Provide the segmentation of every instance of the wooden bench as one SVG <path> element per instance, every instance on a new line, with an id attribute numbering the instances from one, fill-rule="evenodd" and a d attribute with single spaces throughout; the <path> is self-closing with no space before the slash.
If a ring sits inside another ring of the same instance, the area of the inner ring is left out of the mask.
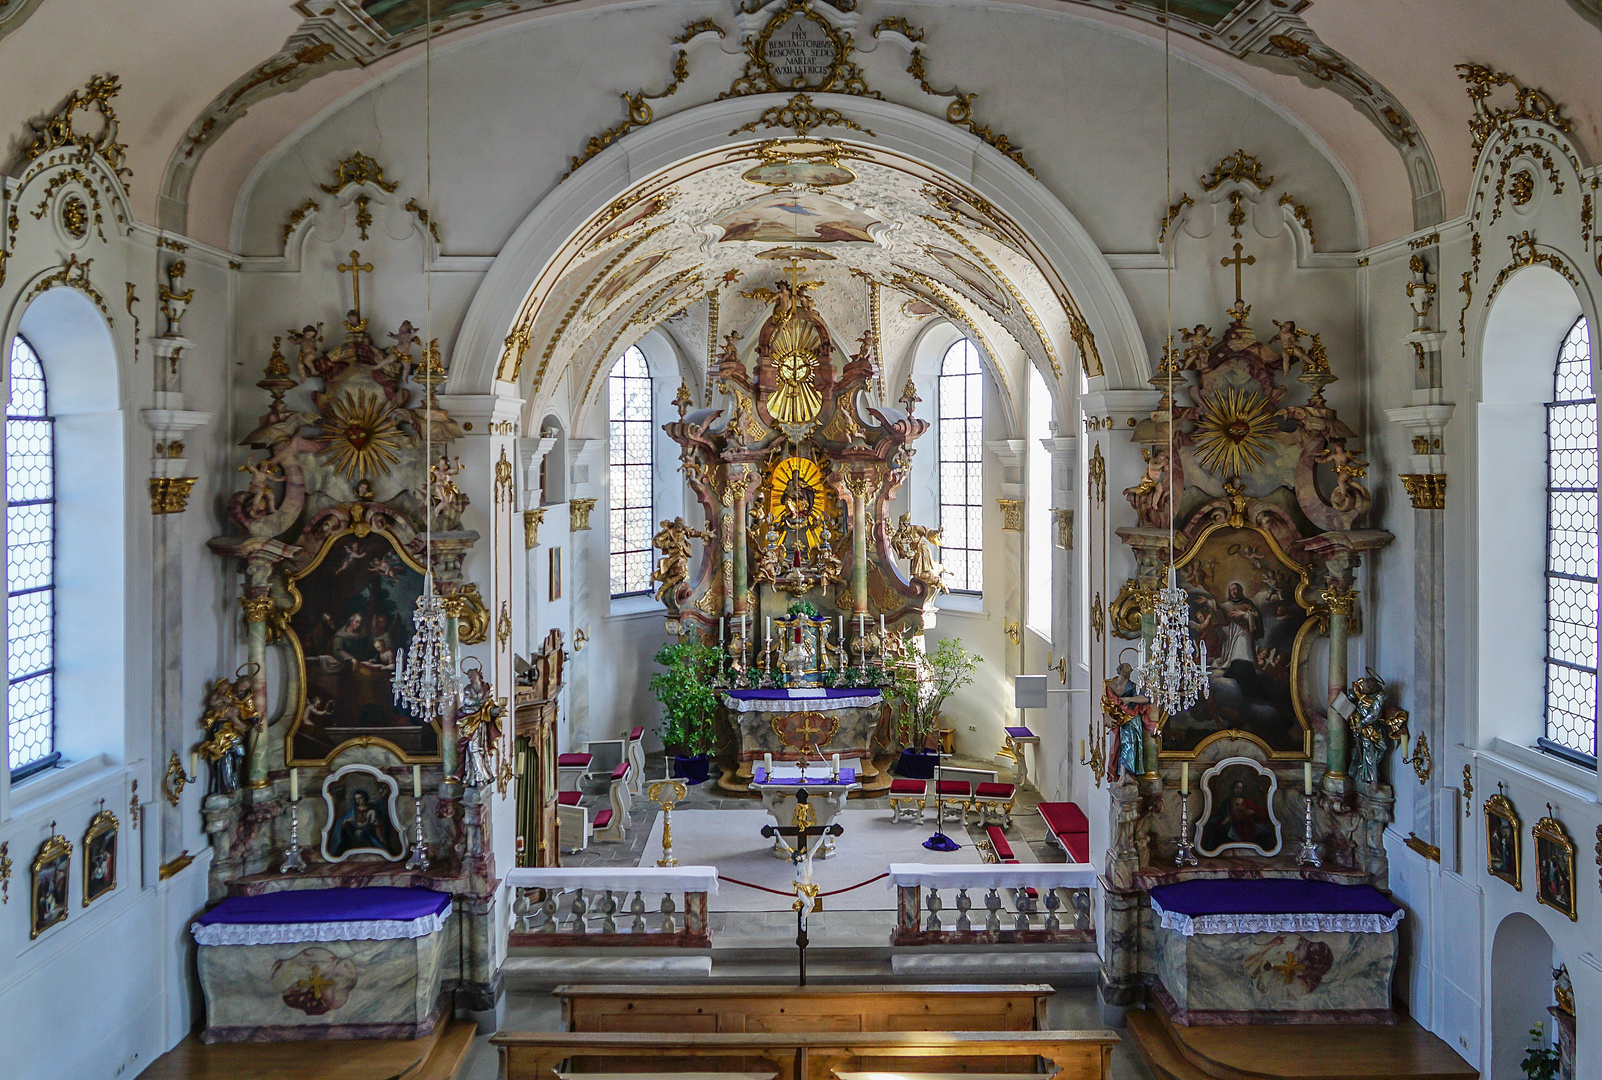
<path id="1" fill-rule="evenodd" d="M 1053 1080 L 1109 1080 L 1110 1055 L 1120 1036 L 1109 1030 L 1067 1031 L 1025 1031 L 726 1033 L 526 1033 L 498 1032 L 489 1040 L 500 1052 L 500 1077 L 504 1080 L 552 1080 L 585 1075 L 578 1065 L 590 1060 L 624 1063 L 637 1062 L 640 1067 L 616 1070 L 635 1074 L 700 1072 L 773 1074 L 776 1080 L 837 1080 L 841 1073 L 892 1072 L 907 1075 L 946 1073 L 996 1073 L 995 1061 L 1041 1058 Z M 1006 1069 L 1010 1076 L 1019 1076 L 1019 1069 Z"/>
<path id="2" fill-rule="evenodd" d="M 552 991 L 562 1002 L 563 1022 L 568 1032 L 759 1033 L 812 1031 L 853 1032 L 979 1030 L 1004 1031 L 1037 1030 L 1045 1026 L 1047 1000 L 1055 991 L 1047 984 L 953 985 L 782 986 L 734 985 L 703 989 L 679 986 L 563 985 Z"/>

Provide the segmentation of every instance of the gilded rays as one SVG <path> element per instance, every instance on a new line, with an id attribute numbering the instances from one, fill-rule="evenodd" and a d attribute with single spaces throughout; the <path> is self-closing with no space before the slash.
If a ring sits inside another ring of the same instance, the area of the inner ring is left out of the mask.
<path id="1" fill-rule="evenodd" d="M 401 429 L 395 408 L 380 395 L 369 392 L 358 392 L 334 400 L 325 407 L 319 435 L 325 445 L 320 454 L 336 471 L 349 478 L 368 476 L 386 471 L 398 461 L 397 451 L 407 445 L 408 439 Z"/>
<path id="2" fill-rule="evenodd" d="M 1213 394 L 1202 396 L 1202 408 L 1196 420 L 1196 454 L 1198 462 L 1210 473 L 1220 476 L 1245 476 L 1262 465 L 1277 427 L 1272 407 L 1262 393 L 1234 388 L 1226 388 Z"/>

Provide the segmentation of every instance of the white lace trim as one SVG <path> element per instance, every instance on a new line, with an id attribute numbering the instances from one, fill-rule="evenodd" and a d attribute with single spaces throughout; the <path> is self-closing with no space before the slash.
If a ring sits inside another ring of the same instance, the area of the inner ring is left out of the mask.
<path id="1" fill-rule="evenodd" d="M 448 909 L 439 913 L 409 920 L 359 920 L 307 923 L 247 924 L 193 924 L 190 930 L 199 945 L 246 945 L 367 940 L 395 940 L 421 938 L 442 929 L 449 913 Z"/>
<path id="2" fill-rule="evenodd" d="M 1195 917 L 1177 912 L 1165 911 L 1154 898 L 1151 903 L 1152 911 L 1160 916 L 1160 925 L 1188 937 L 1200 934 L 1243 934 L 1269 932 L 1297 932 L 1302 933 L 1325 932 L 1390 933 L 1396 929 L 1406 912 L 1400 909 L 1390 916 L 1368 913 L 1217 914 Z"/>
<path id="3" fill-rule="evenodd" d="M 723 699 L 725 706 L 738 713 L 756 712 L 760 713 L 783 714 L 838 709 L 872 707 L 883 703 L 883 696 L 876 692 L 870 695 L 834 698 L 750 699 L 739 699 L 726 695 Z"/>

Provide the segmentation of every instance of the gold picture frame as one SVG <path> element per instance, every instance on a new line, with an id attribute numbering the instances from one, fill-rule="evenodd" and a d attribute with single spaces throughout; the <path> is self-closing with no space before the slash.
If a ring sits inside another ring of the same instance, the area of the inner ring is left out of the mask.
<path id="1" fill-rule="evenodd" d="M 1310 597 L 1311 579 L 1308 569 L 1290 557 L 1271 532 L 1241 519 L 1231 517 L 1216 520 L 1200 532 L 1175 562 L 1175 572 L 1183 581 L 1185 569 L 1209 553 L 1211 543 L 1220 533 L 1246 533 L 1263 540 L 1277 565 L 1296 582 L 1289 598 L 1300 612 L 1301 622 L 1295 632 L 1286 664 L 1291 713 L 1300 732 L 1300 746 L 1295 748 L 1275 747 L 1257 733 L 1239 728 L 1220 728 L 1205 735 L 1196 745 L 1178 749 L 1168 749 L 1169 714 L 1159 711 L 1159 729 L 1164 735 L 1158 757 L 1165 761 L 1197 760 L 1209 745 L 1224 739 L 1242 739 L 1256 745 L 1269 761 L 1298 761 L 1311 759 L 1313 752 L 1313 725 L 1307 710 L 1303 685 L 1304 670 L 1311 640 L 1319 626 L 1317 607 Z"/>
<path id="2" fill-rule="evenodd" d="M 87 907 L 98 898 L 115 890 L 117 886 L 117 870 L 120 823 L 113 812 L 102 809 L 91 820 L 83 839 L 83 893 L 82 906 Z"/>
<path id="3" fill-rule="evenodd" d="M 1572 921 L 1578 921 L 1576 901 L 1576 847 L 1561 822 L 1551 815 L 1552 809 L 1548 803 L 1548 816 L 1542 817 L 1532 830 L 1536 861 L 1538 902 L 1567 916 Z"/>
<path id="4" fill-rule="evenodd" d="M 68 893 L 70 882 L 70 863 L 73 846 L 64 836 L 54 833 L 41 844 L 32 865 L 30 899 L 30 940 L 36 939 L 48 929 L 66 920 L 69 912 Z"/>
<path id="5" fill-rule="evenodd" d="M 1487 839 L 1486 844 L 1487 872 L 1511 885 L 1517 891 L 1522 891 L 1521 823 L 1513 804 L 1504 793 L 1498 793 L 1487 798 L 1483 806 L 1486 822 Z"/>

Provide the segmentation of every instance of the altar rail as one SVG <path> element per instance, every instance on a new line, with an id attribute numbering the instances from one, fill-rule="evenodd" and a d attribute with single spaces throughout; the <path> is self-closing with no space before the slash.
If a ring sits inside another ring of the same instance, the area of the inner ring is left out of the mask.
<path id="1" fill-rule="evenodd" d="M 514 893 L 509 944 L 515 946 L 564 947 L 644 946 L 711 947 L 707 897 L 717 893 L 718 879 L 715 867 L 694 866 L 662 868 L 521 868 L 508 871 L 505 882 Z"/>
<path id="2" fill-rule="evenodd" d="M 1098 876 L 1093 866 L 1081 864 L 1013 864 L 972 866 L 916 864 L 890 864 L 890 879 L 899 892 L 897 924 L 892 934 L 893 946 L 945 945 L 1046 944 L 1091 942 L 1095 939 L 1093 891 Z"/>

